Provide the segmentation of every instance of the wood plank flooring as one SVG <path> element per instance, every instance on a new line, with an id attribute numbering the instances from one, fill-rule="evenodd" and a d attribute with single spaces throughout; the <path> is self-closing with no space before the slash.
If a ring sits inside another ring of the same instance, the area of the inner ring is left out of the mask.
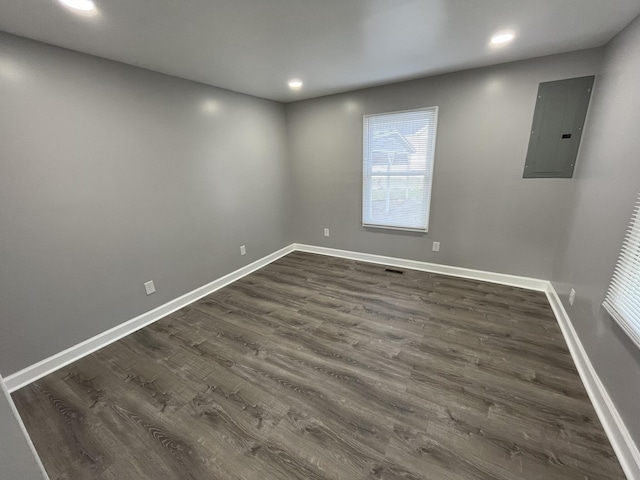
<path id="1" fill-rule="evenodd" d="M 585 392 L 544 293 L 421 272 L 389 273 L 383 266 L 296 252 L 157 322 L 14 393 L 14 399 L 51 479 L 419 479 L 442 480 L 481 479 L 624 479 L 624 475 Z"/>

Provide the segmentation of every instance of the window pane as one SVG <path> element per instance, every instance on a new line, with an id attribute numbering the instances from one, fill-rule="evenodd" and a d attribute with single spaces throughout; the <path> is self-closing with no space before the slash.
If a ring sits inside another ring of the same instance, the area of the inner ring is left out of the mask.
<path id="1" fill-rule="evenodd" d="M 426 231 L 428 224 L 429 206 L 435 137 L 437 107 L 427 109 L 368 116 L 364 117 L 364 140 L 363 225 L 404 228 Z"/>

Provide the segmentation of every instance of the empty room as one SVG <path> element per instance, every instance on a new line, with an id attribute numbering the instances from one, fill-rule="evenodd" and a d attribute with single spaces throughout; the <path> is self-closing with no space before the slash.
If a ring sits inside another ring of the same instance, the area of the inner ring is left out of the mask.
<path id="1" fill-rule="evenodd" d="M 636 0 L 348 0 L 0 0 L 0 480 L 167 479 L 640 480 L 640 3 Z"/>

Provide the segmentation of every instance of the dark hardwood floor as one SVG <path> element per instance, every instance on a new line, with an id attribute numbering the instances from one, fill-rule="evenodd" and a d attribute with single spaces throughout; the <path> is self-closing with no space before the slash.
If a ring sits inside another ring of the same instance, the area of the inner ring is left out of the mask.
<path id="1" fill-rule="evenodd" d="M 295 252 L 225 288 L 12 394 L 51 479 L 502 479 L 624 479 L 624 475 L 585 392 L 544 293 L 421 272 L 390 273 L 382 266 Z"/>

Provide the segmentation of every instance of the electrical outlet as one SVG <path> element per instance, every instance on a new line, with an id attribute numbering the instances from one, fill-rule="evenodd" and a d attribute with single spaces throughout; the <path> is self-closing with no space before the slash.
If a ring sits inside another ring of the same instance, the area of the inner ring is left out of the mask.
<path id="1" fill-rule="evenodd" d="M 435 252 L 439 252 L 440 250 L 440 242 L 433 241 L 432 251 Z"/>
<path id="2" fill-rule="evenodd" d="M 573 305 L 575 300 L 576 292 L 573 288 L 570 290 L 569 301 L 570 305 Z"/>
<path id="3" fill-rule="evenodd" d="M 246 255 L 246 247 L 245 245 L 241 245 L 240 247 L 240 251 L 241 255 L 242 256 Z"/>
<path id="4" fill-rule="evenodd" d="M 149 281 L 145 283 L 144 284 L 145 290 L 147 295 L 150 295 L 156 292 L 155 286 L 153 281 Z"/>
<path id="5" fill-rule="evenodd" d="M 324 236 L 329 238 L 330 234 L 329 228 L 324 228 Z"/>

